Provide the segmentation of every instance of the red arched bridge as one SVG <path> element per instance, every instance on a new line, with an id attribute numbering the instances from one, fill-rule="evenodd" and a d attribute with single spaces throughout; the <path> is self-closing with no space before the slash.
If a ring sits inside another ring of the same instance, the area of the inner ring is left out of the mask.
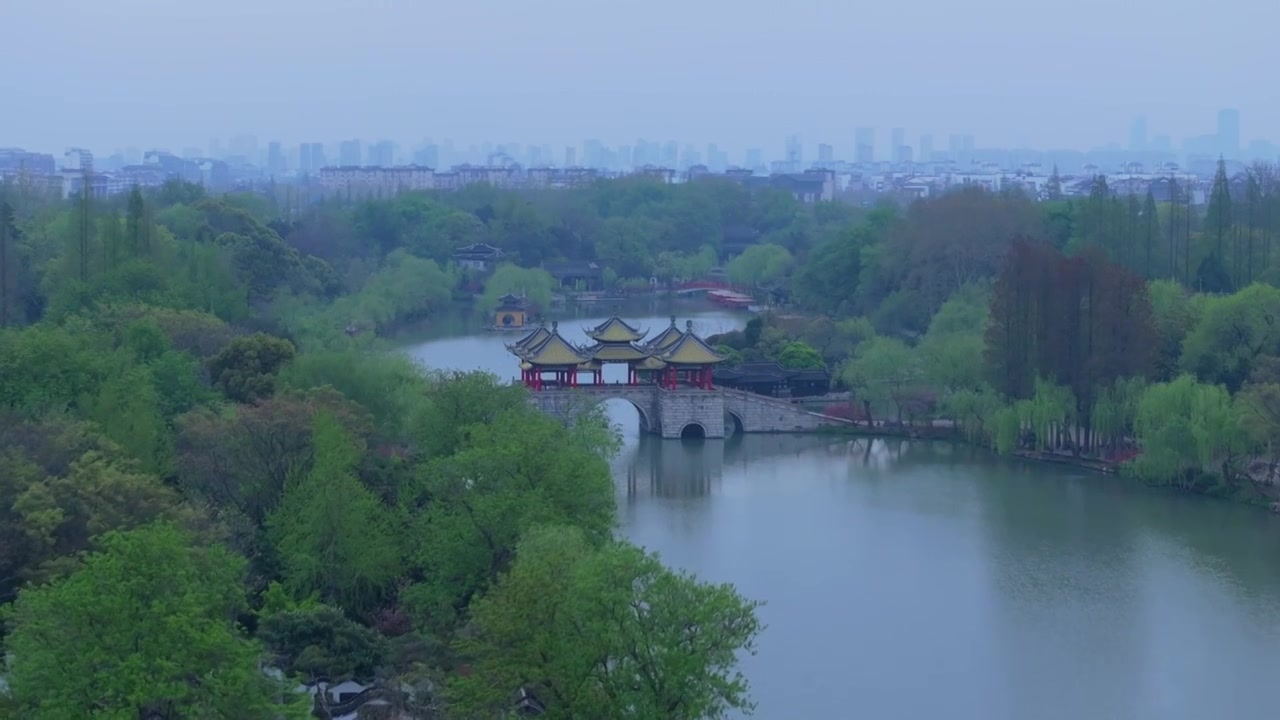
<path id="1" fill-rule="evenodd" d="M 675 294 L 692 294 L 708 292 L 714 290 L 739 291 L 736 287 L 727 282 L 718 280 L 704 280 L 691 281 L 679 284 L 673 287 L 672 292 Z"/>

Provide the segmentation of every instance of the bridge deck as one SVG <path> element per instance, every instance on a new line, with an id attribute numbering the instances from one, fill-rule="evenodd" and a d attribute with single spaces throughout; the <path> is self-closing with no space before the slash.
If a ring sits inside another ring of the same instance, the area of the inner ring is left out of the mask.
<path id="1" fill-rule="evenodd" d="M 748 433 L 809 432 L 824 426 L 853 424 L 849 419 L 814 412 L 789 401 L 734 389 L 719 387 L 710 390 L 692 387 L 667 388 L 657 385 L 632 385 L 617 383 L 545 388 L 531 393 L 532 401 L 549 412 L 562 412 L 574 406 L 574 398 L 580 398 L 595 403 L 611 399 L 625 400 L 635 406 L 641 417 L 642 430 L 676 438 L 691 424 L 699 425 L 709 437 L 723 437 L 724 424 L 733 425 Z"/>

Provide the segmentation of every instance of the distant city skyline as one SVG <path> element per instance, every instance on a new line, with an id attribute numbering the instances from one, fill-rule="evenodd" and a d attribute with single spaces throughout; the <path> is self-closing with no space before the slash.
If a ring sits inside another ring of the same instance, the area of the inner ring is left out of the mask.
<path id="1" fill-rule="evenodd" d="M 1280 125 L 1280 96 L 1244 79 L 1275 62 L 1272 28 L 1280 24 L 1280 4 L 1224 0 L 1211 7 L 1185 0 L 1140 0 L 1046 4 L 1011 0 L 833 3 L 822 0 L 651 0 L 511 2 L 507 0 L 237 0 L 176 4 L 162 0 L 7 2 L 4 13 L 5 56 L 11 67 L 0 90 L 3 142 L 51 153 L 73 143 L 104 153 L 129 146 L 180 149 L 250 132 L 264 142 L 336 142 L 349 137 L 386 138 L 407 146 L 429 136 L 466 146 L 484 141 L 580 146 L 589 137 L 615 147 L 641 137 L 719 148 L 738 156 L 757 146 L 776 157 L 786 135 L 799 134 L 811 158 L 820 142 L 851 155 L 856 127 L 876 128 L 879 144 L 897 126 L 910 138 L 973 135 L 980 147 L 1086 150 L 1126 141 L 1134 116 L 1146 116 L 1148 138 L 1167 136 L 1173 145 L 1213 130 L 1219 107 L 1238 108 L 1240 142 L 1271 136 Z"/>
<path id="2" fill-rule="evenodd" d="M 734 152 L 714 141 L 703 144 L 677 139 L 636 138 L 616 144 L 592 138 L 565 145 L 490 139 L 466 143 L 445 137 L 398 142 L 379 135 L 326 141 L 263 139 L 252 133 L 210 138 L 204 146 L 193 142 L 179 148 L 156 146 L 89 148 L 100 157 L 135 162 L 148 151 L 165 151 L 183 157 L 240 158 L 274 173 L 289 171 L 313 172 L 323 166 L 383 166 L 413 164 L 434 167 L 463 161 L 480 164 L 512 162 L 536 166 L 633 167 L 643 165 L 664 165 L 684 169 L 697 164 L 719 169 L 736 166 L 756 168 L 779 163 L 798 170 L 815 164 L 888 162 L 896 165 L 968 160 L 978 154 L 996 152 L 1015 154 L 1129 153 L 1133 162 L 1162 156 L 1180 161 L 1220 156 L 1236 160 L 1278 160 L 1280 149 L 1268 140 L 1241 140 L 1241 112 L 1234 108 L 1220 108 L 1204 131 L 1177 141 L 1150 124 L 1146 114 L 1131 118 L 1127 139 L 1118 138 L 1101 146 L 1080 150 L 1062 147 L 1006 147 L 984 144 L 972 134 L 916 132 L 907 127 L 856 127 L 842 143 L 836 138 L 806 138 L 795 132 L 773 142 L 760 142 Z M 0 147 L 17 145 L 0 136 Z"/>

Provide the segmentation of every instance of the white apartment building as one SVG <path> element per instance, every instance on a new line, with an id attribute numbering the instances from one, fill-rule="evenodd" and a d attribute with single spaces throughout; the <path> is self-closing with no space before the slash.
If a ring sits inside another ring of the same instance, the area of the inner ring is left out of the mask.
<path id="1" fill-rule="evenodd" d="M 341 194 L 348 193 L 358 196 L 390 197 L 403 192 L 434 189 L 435 174 L 433 169 L 414 165 L 390 167 L 352 166 L 330 167 L 320 168 L 319 175 L 321 187 L 326 194 Z"/>

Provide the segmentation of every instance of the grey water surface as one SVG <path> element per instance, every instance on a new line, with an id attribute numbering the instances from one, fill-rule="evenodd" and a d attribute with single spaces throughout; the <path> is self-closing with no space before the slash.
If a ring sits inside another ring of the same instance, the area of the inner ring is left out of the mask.
<path id="1" fill-rule="evenodd" d="M 1005 459 L 971 447 L 941 443 L 854 440 L 827 436 L 740 436 L 721 441 L 663 441 L 639 435 L 636 411 L 622 401 L 610 401 L 608 411 L 624 432 L 625 446 L 614 462 L 621 534 L 707 581 L 732 582 L 745 596 L 766 601 L 758 654 L 743 661 L 762 718 L 1093 720 L 1204 720 L 1280 718 L 1280 521 L 1261 510 L 1139 487 L 1119 478 Z M 457 318 L 427 329 L 405 350 L 426 366 L 441 369 L 484 369 L 509 379 L 519 372 L 503 345 L 519 336 L 479 330 L 480 320 Z M 676 307 L 681 327 L 689 317 L 703 335 L 741 327 L 749 316 L 688 304 Z M 650 304 L 628 308 L 633 323 L 657 333 L 669 322 L 670 307 Z M 605 306 L 559 322 L 572 341 L 613 310 Z"/>

